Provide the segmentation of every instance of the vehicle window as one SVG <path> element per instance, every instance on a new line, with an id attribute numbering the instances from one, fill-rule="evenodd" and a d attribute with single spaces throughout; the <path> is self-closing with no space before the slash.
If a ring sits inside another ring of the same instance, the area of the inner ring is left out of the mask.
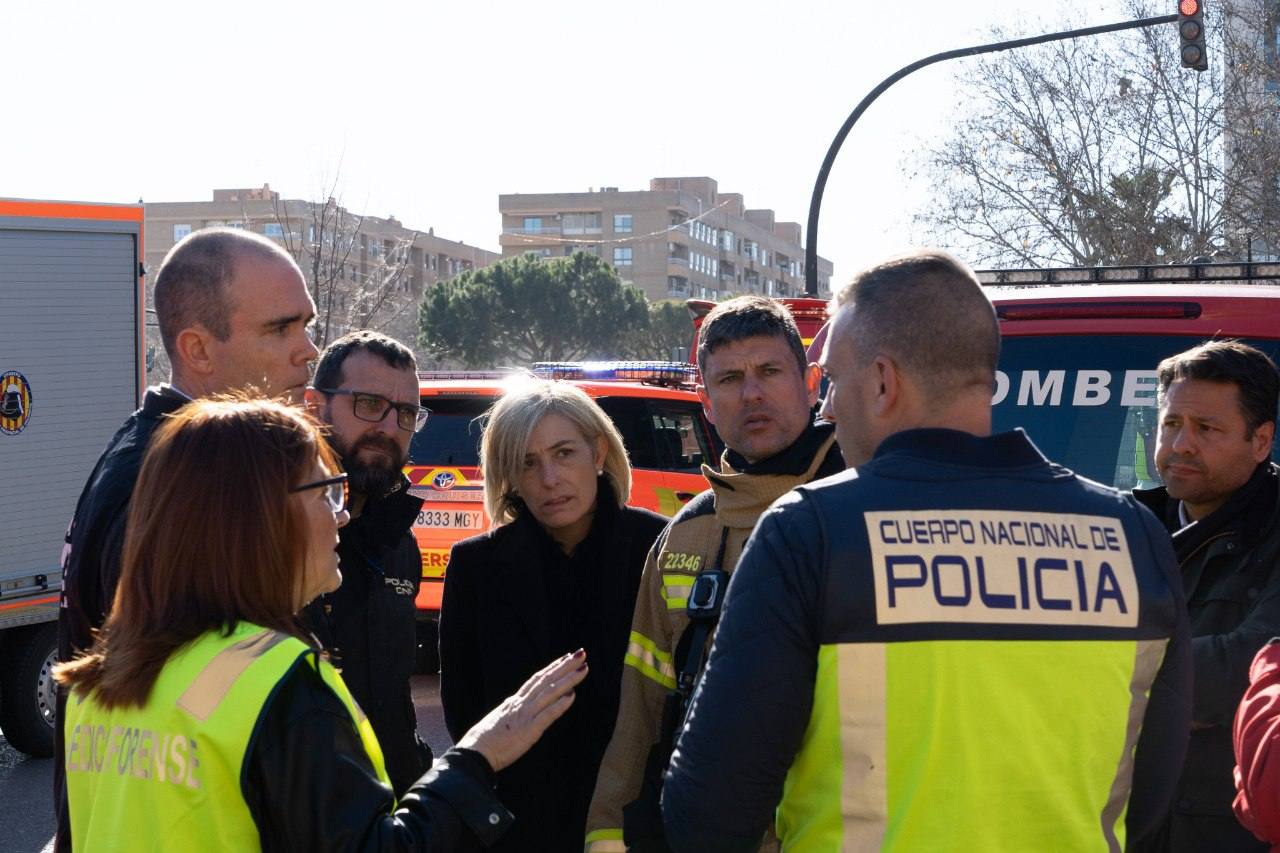
<path id="1" fill-rule="evenodd" d="M 1003 339 L 994 397 L 993 429 L 1000 431 L 1022 427 L 1046 457 L 1088 478 L 1123 489 L 1159 486 L 1154 456 L 1158 418 L 1156 406 L 1156 367 L 1162 359 L 1201 343 L 1201 339 L 1183 336 L 1016 336 Z M 1275 359 L 1280 348 L 1280 341 L 1246 340 Z"/>
<path id="2" fill-rule="evenodd" d="M 651 405 L 651 416 L 660 466 L 665 471 L 699 473 L 703 463 L 711 458 L 707 436 L 702 428 L 701 409 L 698 405 L 655 401 Z"/>
<path id="3" fill-rule="evenodd" d="M 596 400 L 619 429 L 633 468 L 678 472 L 699 473 L 704 460 L 709 459 L 709 438 L 702 426 L 700 408 L 697 404 L 624 397 L 603 397 Z"/>
<path id="4" fill-rule="evenodd" d="M 481 425 L 477 418 L 489 409 L 496 399 L 488 396 L 460 397 L 424 397 L 421 404 L 432 410 L 426 424 L 412 439 L 409 451 L 409 464 L 425 465 L 478 467 Z"/>

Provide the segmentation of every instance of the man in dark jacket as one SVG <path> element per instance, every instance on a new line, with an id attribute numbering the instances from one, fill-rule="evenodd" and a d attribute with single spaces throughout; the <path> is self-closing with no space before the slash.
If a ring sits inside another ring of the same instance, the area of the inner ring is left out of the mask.
<path id="1" fill-rule="evenodd" d="M 1267 850 L 1232 816 L 1233 784 L 1232 718 L 1246 688 L 1251 660 L 1268 640 L 1280 631 L 1280 477 L 1271 457 L 1280 382 L 1274 363 L 1263 353 L 1238 341 L 1212 341 L 1165 360 L 1159 366 L 1160 427 L 1156 447 L 1156 464 L 1165 487 L 1134 493 L 1165 523 L 1180 564 L 1190 616 L 1195 689 L 1190 742 L 1173 807 L 1153 850 Z"/>
<path id="2" fill-rule="evenodd" d="M 67 533 L 62 559 L 63 581 L 59 617 L 59 659 L 65 661 L 92 646 L 94 630 L 101 626 L 111 605 L 120 570 L 128 508 L 146 448 L 161 419 L 197 397 L 246 388 L 301 403 L 310 364 L 318 353 L 308 331 L 316 310 L 298 266 L 288 254 L 266 238 L 238 229 L 210 228 L 189 234 L 168 253 L 157 273 L 154 300 L 161 339 L 172 366 L 170 382 L 147 390 L 142 405 L 111 439 L 85 484 Z M 56 762 L 54 777 L 56 810 L 62 810 L 65 793 L 61 762 Z M 61 724 L 56 729 L 56 755 L 63 753 Z M 57 849 L 70 849 L 70 840 L 59 831 Z M 58 717 L 60 721 L 66 696 L 59 692 Z"/>
<path id="3" fill-rule="evenodd" d="M 1188 627 L 1172 550 L 1156 519 L 1133 499 L 1049 463 L 1021 431 L 991 435 L 991 399 L 1000 341 L 994 309 L 970 269 L 943 252 L 918 252 L 866 270 L 841 292 L 822 362 L 830 381 L 824 410 L 851 471 L 794 489 L 762 515 L 731 579 L 718 634 L 667 775 L 661 808 L 669 842 L 674 851 L 753 851 L 772 822 L 785 850 L 1116 850 L 1153 830 L 1168 805 L 1190 715 Z"/>
<path id="4" fill-rule="evenodd" d="M 431 766 L 431 752 L 418 735 L 410 682 L 416 653 L 416 598 L 421 580 L 421 557 L 411 529 L 423 501 L 409 494 L 409 484 L 402 472 L 412 437 L 425 421 L 428 412 L 420 407 L 415 358 L 411 350 L 395 340 L 373 331 L 349 333 L 328 346 L 319 359 L 312 388 L 306 389 L 309 408 L 330 428 L 329 437 L 349 477 L 351 521 L 339 531 L 340 569 L 344 580 L 336 592 L 322 596 L 306 608 L 306 621 L 328 651 L 360 707 L 366 713 L 384 751 L 388 773 L 398 795 L 404 792 Z"/>

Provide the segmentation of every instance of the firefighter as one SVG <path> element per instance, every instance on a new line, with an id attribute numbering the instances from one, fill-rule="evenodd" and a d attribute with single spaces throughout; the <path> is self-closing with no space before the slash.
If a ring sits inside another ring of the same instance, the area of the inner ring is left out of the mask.
<path id="1" fill-rule="evenodd" d="M 714 626 L 715 602 L 759 516 L 769 504 L 795 486 L 843 470 L 832 425 L 813 422 L 820 381 L 819 367 L 808 362 L 795 322 L 780 303 L 762 296 L 744 296 L 721 303 L 705 317 L 697 354 L 702 382 L 697 393 L 727 447 L 718 469 L 702 468 L 712 487 L 692 499 L 662 532 L 644 567 L 623 671 L 620 712 L 599 774 L 587 822 L 586 848 L 593 853 L 621 850 L 625 843 L 636 849 L 662 849 L 659 781 L 687 696 L 700 671 Z M 703 592 L 693 598 L 693 612 L 689 603 L 696 584 Z"/>

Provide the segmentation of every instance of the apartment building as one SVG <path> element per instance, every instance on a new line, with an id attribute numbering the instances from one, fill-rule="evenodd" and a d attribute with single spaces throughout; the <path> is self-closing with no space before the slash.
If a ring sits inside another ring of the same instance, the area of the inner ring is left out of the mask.
<path id="1" fill-rule="evenodd" d="M 795 296 L 804 294 L 804 247 L 799 223 L 777 220 L 772 209 L 747 209 L 742 194 L 718 192 L 717 182 L 709 177 L 662 177 L 652 179 L 648 190 L 623 191 L 613 186 L 580 193 L 504 194 L 498 198 L 502 218 L 501 249 L 503 258 L 532 253 L 545 257 L 566 256 L 577 250 L 590 252 L 613 264 L 622 279 L 642 289 L 650 300 L 700 298 L 720 300 L 733 295 L 753 293 L 775 296 Z M 832 262 L 818 258 L 818 295 L 829 298 Z"/>
<path id="2" fill-rule="evenodd" d="M 417 335 L 417 307 L 424 290 L 437 282 L 499 260 L 497 253 L 437 236 L 432 228 L 422 231 L 407 227 L 394 217 L 373 217 L 351 212 L 334 200 L 324 203 L 282 198 L 265 183 L 261 188 L 213 190 L 212 201 L 145 203 L 145 259 L 148 270 L 156 271 L 165 255 L 180 238 L 207 225 L 249 229 L 276 241 L 296 258 L 317 298 L 319 341 L 333 340 L 349 330 L 375 328 L 414 346 Z"/>

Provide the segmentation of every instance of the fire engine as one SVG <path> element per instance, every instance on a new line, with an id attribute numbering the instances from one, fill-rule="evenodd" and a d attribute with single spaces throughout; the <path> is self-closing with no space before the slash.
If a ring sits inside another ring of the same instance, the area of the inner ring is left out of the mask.
<path id="1" fill-rule="evenodd" d="M 1253 345 L 1280 363 L 1280 262 L 1241 262 L 977 271 L 995 307 L 1003 340 L 993 396 L 993 429 L 999 431 L 1022 427 L 1048 458 L 1094 480 L 1123 489 L 1159 485 L 1153 457 L 1157 427 L 1156 368 L 1160 360 L 1211 339 L 1237 339 Z M 826 326 L 817 333 L 809 355 L 817 359 L 827 334 Z"/>
<path id="2" fill-rule="evenodd" d="M 0 513 L 5 532 L 0 538 L 0 730 L 12 746 L 36 756 L 52 755 L 55 707 L 51 669 L 56 653 L 56 622 L 61 584 L 60 558 L 65 532 L 83 485 L 107 441 L 139 403 L 143 384 L 142 206 L 89 204 L 0 199 L 0 292 L 6 320 L 0 339 Z"/>

